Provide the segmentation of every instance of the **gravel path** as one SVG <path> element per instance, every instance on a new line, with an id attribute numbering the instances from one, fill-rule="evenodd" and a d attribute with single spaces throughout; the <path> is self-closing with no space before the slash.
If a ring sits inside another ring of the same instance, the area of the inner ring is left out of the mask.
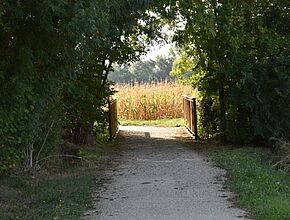
<path id="1" fill-rule="evenodd" d="M 105 183 L 103 190 L 96 195 L 95 210 L 87 213 L 83 219 L 92 220 L 205 220 L 226 220 L 245 219 L 246 212 L 233 207 L 229 199 L 233 197 L 231 193 L 225 190 L 223 186 L 225 171 L 221 169 L 214 167 L 209 160 L 192 149 L 194 145 L 193 140 L 184 128 L 139 127 L 131 126 L 121 127 L 116 143 L 120 146 L 121 152 L 121 156 L 113 159 L 117 163 L 105 172 L 106 178 L 110 180 Z"/>

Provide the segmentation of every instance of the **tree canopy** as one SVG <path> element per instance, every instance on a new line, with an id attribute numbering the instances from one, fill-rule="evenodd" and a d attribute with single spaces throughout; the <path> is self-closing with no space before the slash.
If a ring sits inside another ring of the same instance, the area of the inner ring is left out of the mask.
<path id="1" fill-rule="evenodd" d="M 0 7 L 0 138 L 0 173 L 5 171 L 16 165 L 17 161 L 36 162 L 42 154 L 50 153 L 65 140 L 82 144 L 89 133 L 98 132 L 107 125 L 104 106 L 112 93 L 107 75 L 113 70 L 113 64 L 123 64 L 137 60 L 145 50 L 145 43 L 160 36 L 162 25 L 168 24 L 176 31 L 173 39 L 182 49 L 182 55 L 174 62 L 173 74 L 192 84 L 200 93 L 201 125 L 205 136 L 218 135 L 223 141 L 240 142 L 266 142 L 270 137 L 289 138 L 290 120 L 289 102 L 290 68 L 289 62 L 290 40 L 289 34 L 290 6 L 288 0 L 261 0 L 257 1 L 217 0 L 167 0 L 127 0 L 97 1 L 93 0 L 59 1 L 48 0 L 44 1 L 15 1 L 1 0 Z M 170 65 L 160 60 L 160 65 L 150 77 L 163 76 L 162 71 Z M 156 63 L 149 61 L 145 65 L 156 67 Z M 135 72 L 141 71 L 136 68 Z"/>
<path id="2" fill-rule="evenodd" d="M 97 120 L 102 125 L 97 128 L 105 127 L 106 119 L 104 112 L 104 106 L 111 93 L 107 77 L 113 63 L 124 63 L 135 59 L 143 52 L 146 39 L 151 39 L 153 35 L 152 28 L 158 29 L 155 19 L 151 18 L 146 19 L 146 25 L 139 21 L 143 17 L 148 17 L 145 12 L 149 4 L 145 1 L 126 0 L 102 1 L 95 1 L 91 0 L 83 1 L 10 1 L 2 0 L 0 10 L 0 81 L 1 85 L 0 92 L 0 152 L 4 159 L 1 158 L 1 169 L 5 170 L 15 165 L 15 160 L 5 160 L 11 152 L 18 154 L 21 161 L 22 152 L 26 149 L 27 153 L 26 158 L 30 157 L 30 163 L 39 159 L 40 154 L 44 154 L 54 150 L 63 138 L 80 144 L 84 138 L 84 128 L 89 124 L 92 128 Z M 141 42 L 140 37 L 144 37 Z"/>
<path id="3" fill-rule="evenodd" d="M 176 65 L 173 72 L 183 78 L 186 72 L 187 78 L 200 92 L 201 98 L 205 100 L 211 99 L 208 111 L 212 116 L 203 121 L 205 127 L 215 121 L 219 121 L 218 131 L 223 141 L 241 142 L 266 141 L 271 137 L 289 138 L 290 120 L 289 106 L 290 102 L 289 89 L 290 83 L 289 72 L 289 63 L 290 39 L 289 34 L 290 6 L 288 1 L 270 1 L 266 0 L 254 1 L 219 1 L 215 0 L 197 1 L 186 0 L 170 2 L 175 6 L 163 17 L 180 18 L 185 22 L 184 30 L 179 30 L 174 39 L 183 49 L 184 53 Z M 212 114 L 217 110 L 219 114 Z M 191 73 L 188 77 L 188 69 Z M 179 19 L 171 19 L 174 21 Z"/>

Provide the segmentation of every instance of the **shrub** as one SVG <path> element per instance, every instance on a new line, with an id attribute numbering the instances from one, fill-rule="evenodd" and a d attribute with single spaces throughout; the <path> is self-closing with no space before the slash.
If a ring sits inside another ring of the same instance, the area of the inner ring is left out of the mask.
<path id="1" fill-rule="evenodd" d="M 0 176 L 4 174 L 6 174 L 12 171 L 20 162 L 23 158 L 21 154 L 17 149 L 13 148 L 6 148 L 2 146 L 1 148 L 0 146 Z"/>

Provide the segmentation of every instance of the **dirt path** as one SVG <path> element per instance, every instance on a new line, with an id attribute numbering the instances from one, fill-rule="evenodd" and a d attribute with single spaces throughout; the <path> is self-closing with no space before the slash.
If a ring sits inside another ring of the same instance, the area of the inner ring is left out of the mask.
<path id="1" fill-rule="evenodd" d="M 227 220 L 244 219 L 245 212 L 232 206 L 228 199 L 232 197 L 231 193 L 224 190 L 223 183 L 224 170 L 212 166 L 208 159 L 188 147 L 194 145 L 193 141 L 185 129 L 179 128 L 137 127 L 131 126 L 121 127 L 117 142 L 121 148 L 121 155 L 114 160 L 119 162 L 117 166 L 107 170 L 105 175 L 110 181 L 105 185 L 103 190 L 96 195 L 96 210 L 86 213 L 85 219 L 90 220 L 188 220 Z"/>

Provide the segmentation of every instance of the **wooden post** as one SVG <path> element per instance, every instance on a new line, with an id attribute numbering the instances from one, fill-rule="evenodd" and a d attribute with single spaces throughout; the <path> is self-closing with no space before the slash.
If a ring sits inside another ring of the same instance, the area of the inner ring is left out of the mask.
<path id="1" fill-rule="evenodd" d="M 193 98 L 193 110 L 194 124 L 194 128 L 195 138 L 197 141 L 198 137 L 198 133 L 197 122 L 197 109 L 196 102 L 196 98 Z"/>
<path id="2" fill-rule="evenodd" d="M 194 134 L 196 140 L 197 138 L 198 140 L 197 125 L 197 115 L 196 102 L 196 98 L 189 97 L 187 96 L 183 96 L 183 101 L 184 117 L 187 127 L 190 131 L 190 132 Z"/>
<path id="3" fill-rule="evenodd" d="M 118 130 L 117 113 L 117 103 L 116 99 L 112 99 L 114 100 L 109 100 L 108 103 L 109 107 L 108 105 L 109 110 L 108 113 L 109 125 L 109 129 L 110 141 L 112 141 Z"/>
<path id="4" fill-rule="evenodd" d="M 111 114 L 112 114 L 111 104 L 112 104 L 110 99 L 108 105 L 109 110 L 108 114 L 109 126 L 109 132 L 110 140 L 111 142 L 113 137 L 112 130 L 112 118 Z"/>

